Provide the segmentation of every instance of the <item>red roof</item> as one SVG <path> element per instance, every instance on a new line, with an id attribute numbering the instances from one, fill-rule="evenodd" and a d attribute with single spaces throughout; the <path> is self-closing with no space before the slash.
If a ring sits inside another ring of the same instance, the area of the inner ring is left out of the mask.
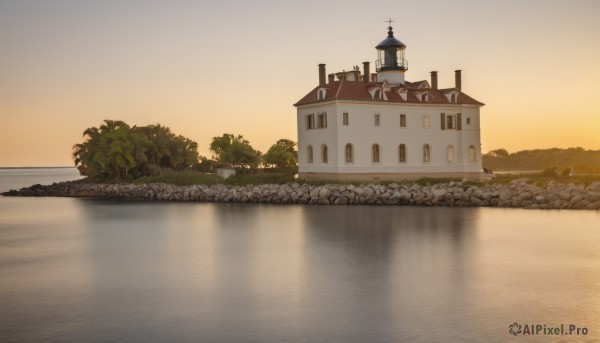
<path id="1" fill-rule="evenodd" d="M 316 87 L 293 106 L 298 106 L 334 100 L 348 100 L 363 101 L 381 103 L 389 103 L 450 104 L 450 100 L 444 95 L 454 90 L 458 92 L 457 104 L 467 104 L 483 106 L 484 104 L 474 99 L 455 88 L 441 89 L 423 88 L 424 85 L 428 85 L 427 81 L 407 82 L 403 85 L 390 87 L 392 88 L 384 93 L 387 100 L 381 99 L 374 99 L 369 90 L 377 87 L 381 88 L 384 84 L 380 82 L 345 81 L 337 81 Z M 322 88 L 327 90 L 323 100 L 318 100 L 317 91 Z M 422 93 L 429 93 L 428 100 L 424 102 L 419 99 Z M 397 93 L 401 90 L 407 91 L 407 99 L 405 100 Z"/>

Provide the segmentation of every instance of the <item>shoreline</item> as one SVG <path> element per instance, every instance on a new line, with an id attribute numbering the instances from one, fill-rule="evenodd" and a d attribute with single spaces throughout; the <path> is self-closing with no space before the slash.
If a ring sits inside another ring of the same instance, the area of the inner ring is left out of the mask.
<path id="1" fill-rule="evenodd" d="M 594 182 L 588 186 L 569 184 L 549 183 L 545 188 L 530 184 L 523 180 L 515 180 L 507 184 L 495 184 L 479 186 L 456 182 L 452 182 L 427 186 L 399 184 L 380 185 L 376 184 L 351 185 L 343 184 L 330 184 L 319 186 L 295 183 L 234 186 L 221 184 L 178 186 L 164 183 L 142 184 L 95 184 L 76 180 L 46 185 L 36 185 L 2 193 L 3 196 L 40 197 L 87 197 L 134 200 L 162 201 L 210 202 L 339 205 L 437 206 L 456 207 L 494 207 L 536 209 L 559 209 L 600 210 L 600 182 Z"/>

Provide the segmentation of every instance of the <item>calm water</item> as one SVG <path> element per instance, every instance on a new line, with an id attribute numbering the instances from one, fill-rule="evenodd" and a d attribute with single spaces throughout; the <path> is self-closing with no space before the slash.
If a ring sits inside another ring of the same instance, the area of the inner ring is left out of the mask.
<path id="1" fill-rule="evenodd" d="M 509 323 L 560 325 L 574 324 L 588 329 L 588 335 L 559 337 L 567 342 L 600 340 L 600 212 L 499 209 L 392 207 L 343 207 L 123 202 L 93 199 L 0 197 L 0 341 L 60 342 L 446 342 L 556 341 L 552 336 L 514 337 L 507 332 Z"/>
<path id="2" fill-rule="evenodd" d="M 8 191 L 11 189 L 19 189 L 23 187 L 28 187 L 37 184 L 48 185 L 57 182 L 76 180 L 82 178 L 76 168 L 14 168 L 8 169 L 0 169 L 0 193 Z"/>

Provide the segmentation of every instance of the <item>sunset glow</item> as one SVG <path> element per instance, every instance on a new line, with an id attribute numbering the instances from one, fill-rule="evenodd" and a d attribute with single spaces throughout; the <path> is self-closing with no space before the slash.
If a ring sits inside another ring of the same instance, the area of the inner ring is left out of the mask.
<path id="1" fill-rule="evenodd" d="M 384 1 L 369 9 L 360 1 L 244 2 L 133 1 L 115 2 L 44 1 L 3 1 L 0 8 L 0 166 L 72 166 L 71 146 L 82 141 L 81 134 L 86 128 L 99 125 L 104 119 L 120 119 L 134 126 L 159 123 L 199 143 L 200 154 L 210 156 L 208 149 L 212 137 L 225 133 L 242 134 L 256 148 L 264 152 L 281 137 L 296 140 L 296 110 L 292 105 L 318 83 L 317 63 L 327 63 L 327 73 L 346 70 L 376 58 L 375 46 L 386 34 L 387 19 L 391 16 L 396 36 L 407 45 L 406 57 L 409 61 L 408 81 L 428 80 L 430 71 L 438 70 L 440 87 L 453 87 L 454 69 L 463 69 L 463 91 L 486 104 L 481 110 L 482 152 L 504 147 L 511 152 L 524 149 L 580 146 L 586 149 L 600 149 L 600 103 L 598 99 L 600 72 L 597 62 L 600 51 L 600 1 L 508 1 L 495 3 L 457 0 L 414 3 Z"/>

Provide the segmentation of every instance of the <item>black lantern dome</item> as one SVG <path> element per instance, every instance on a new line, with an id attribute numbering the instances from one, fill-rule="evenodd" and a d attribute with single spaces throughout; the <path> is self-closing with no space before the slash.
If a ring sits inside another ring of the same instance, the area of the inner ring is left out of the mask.
<path id="1" fill-rule="evenodd" d="M 406 45 L 394 37 L 392 26 L 388 26 L 388 37 L 378 44 L 376 48 L 378 51 L 378 59 L 376 62 L 377 71 L 396 70 L 400 70 L 404 71 L 407 70 L 407 61 L 404 57 L 404 53 Z"/>

